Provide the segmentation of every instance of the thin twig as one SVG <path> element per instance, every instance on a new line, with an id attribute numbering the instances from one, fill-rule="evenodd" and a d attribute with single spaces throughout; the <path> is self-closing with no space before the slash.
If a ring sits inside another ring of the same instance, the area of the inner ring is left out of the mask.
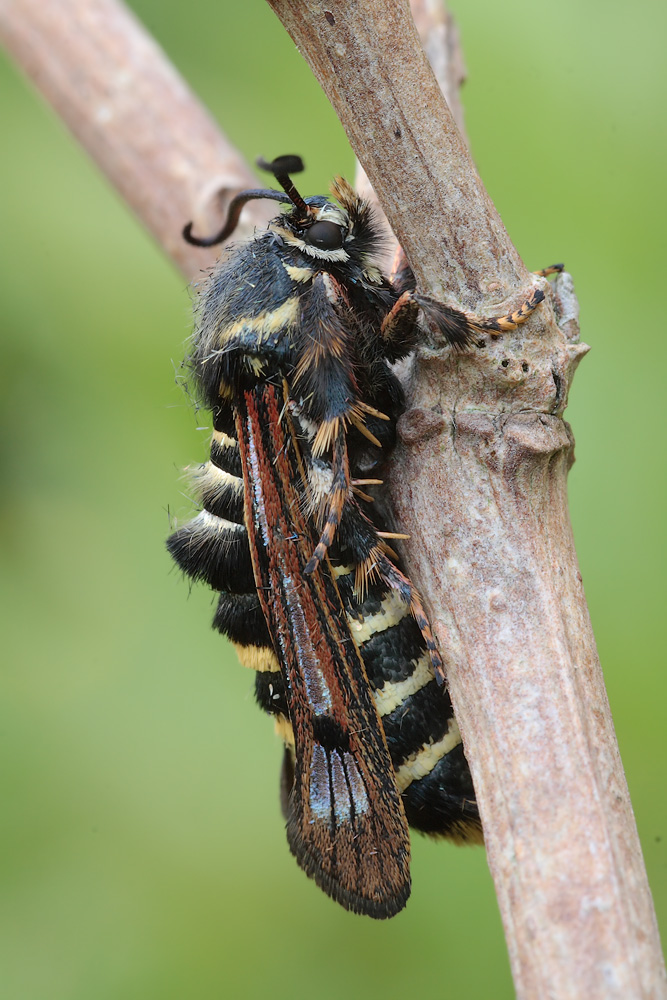
<path id="1" fill-rule="evenodd" d="M 218 230 L 228 201 L 240 189 L 258 186 L 255 177 L 154 41 L 120 0 L 0 0 L 0 38 L 17 63 L 49 102 L 141 220 L 189 280 L 215 261 L 220 251 L 196 249 L 183 241 L 181 233 L 184 222 L 194 218 L 196 233 L 207 235 Z M 244 211 L 243 224 L 236 233 L 239 238 L 266 222 L 272 213 L 264 202 L 253 202 Z"/>

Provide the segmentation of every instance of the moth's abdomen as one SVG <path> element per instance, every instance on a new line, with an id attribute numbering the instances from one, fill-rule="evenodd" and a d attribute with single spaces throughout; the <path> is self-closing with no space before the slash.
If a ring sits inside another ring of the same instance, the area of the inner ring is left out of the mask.
<path id="1" fill-rule="evenodd" d="M 447 688 L 437 684 L 422 634 L 407 604 L 387 585 L 371 581 L 363 600 L 355 594 L 355 567 L 375 540 L 372 525 L 362 540 L 353 522 L 348 531 L 343 523 L 341 545 L 348 535 L 355 536 L 349 548 L 334 546 L 333 571 L 345 610 L 349 629 L 359 648 L 384 733 L 408 821 L 414 829 L 460 841 L 480 842 L 481 828 L 470 775 Z M 236 441 L 226 431 L 214 431 L 209 461 L 196 469 L 192 478 L 204 510 L 170 537 L 167 546 L 179 565 L 193 579 L 208 582 L 219 594 L 213 626 L 233 641 L 242 664 L 256 670 L 255 691 L 259 706 L 276 719 L 276 727 L 291 754 L 295 748 L 284 681 L 257 594 L 243 512 L 244 506 L 240 456 Z M 221 413 L 216 423 L 230 426 L 229 416 Z"/>
<path id="2" fill-rule="evenodd" d="M 395 592 L 378 583 L 372 584 L 365 599 L 358 600 L 354 591 L 354 567 L 341 567 L 336 572 L 351 631 L 359 647 L 382 724 L 409 824 L 422 832 L 449 837 L 460 841 L 481 842 L 482 834 L 470 773 L 463 751 L 460 735 L 447 689 L 437 683 L 423 636 L 408 607 Z"/>
<path id="3" fill-rule="evenodd" d="M 235 594 L 224 592 L 220 593 L 217 607 L 213 621 L 213 627 L 222 634 L 226 635 L 236 643 L 243 645 L 265 646 L 271 648 L 271 641 L 261 607 L 254 586 L 252 593 L 242 594 Z"/>
<path id="4" fill-rule="evenodd" d="M 257 594 L 244 515 L 244 490 L 237 441 L 225 431 L 214 430 L 209 461 L 191 471 L 190 478 L 203 509 L 196 517 L 173 533 L 167 541 L 167 548 L 179 566 L 191 579 L 208 583 L 219 595 L 212 627 L 230 638 L 243 665 L 258 672 L 258 676 L 280 670 Z M 220 422 L 230 427 L 229 416 L 221 411 Z"/>
<path id="5" fill-rule="evenodd" d="M 241 494 L 243 493 L 242 466 L 237 442 L 233 436 L 221 430 L 214 430 L 210 450 L 210 461 L 223 471 L 236 478 L 240 484 Z M 233 415 L 230 414 L 227 420 L 220 421 L 233 425 Z"/>
<path id="6" fill-rule="evenodd" d="M 222 519 L 228 520 L 240 525 L 244 524 L 244 493 L 242 480 L 216 465 L 212 460 L 198 467 L 191 474 L 191 480 L 205 510 Z"/>
<path id="7" fill-rule="evenodd" d="M 438 762 L 426 775 L 411 782 L 406 789 L 400 789 L 402 778 L 397 771 L 397 780 L 409 825 L 423 833 L 437 836 L 443 835 L 456 842 L 474 844 L 483 842 L 483 835 L 471 775 L 460 740 Z"/>
<path id="8" fill-rule="evenodd" d="M 272 654 L 272 646 L 263 613 L 257 597 L 247 532 L 244 521 L 244 491 L 237 441 L 225 431 L 215 430 L 212 437 L 209 461 L 190 471 L 190 479 L 203 508 L 195 518 L 178 529 L 168 539 L 167 548 L 179 566 L 191 579 L 208 583 L 219 595 L 213 626 L 242 647 L 266 647 Z M 225 412 L 218 422 L 233 426 L 233 418 Z"/>
<path id="9" fill-rule="evenodd" d="M 247 542 L 247 535 L 243 525 L 227 520 L 204 509 L 192 520 L 171 535 L 167 543 L 167 548 L 180 568 L 193 580 L 206 582 L 213 590 L 242 594 L 247 593 L 255 584 Z"/>
<path id="10" fill-rule="evenodd" d="M 433 667 L 420 630 L 407 605 L 391 590 L 380 584 L 372 585 L 364 600 L 358 601 L 354 594 L 355 566 L 333 566 L 347 616 L 349 628 L 359 648 L 385 734 L 390 755 L 409 824 L 420 832 L 447 837 L 460 842 L 480 843 L 482 839 L 481 827 L 470 774 L 448 692 L 436 682 Z M 294 743 L 285 706 L 285 694 L 281 675 L 266 672 L 256 677 L 256 698 L 264 710 L 279 717 L 279 731 L 292 751 Z"/>

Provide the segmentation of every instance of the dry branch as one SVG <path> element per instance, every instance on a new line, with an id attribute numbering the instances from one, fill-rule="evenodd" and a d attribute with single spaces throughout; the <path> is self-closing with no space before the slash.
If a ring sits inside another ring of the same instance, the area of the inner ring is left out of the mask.
<path id="1" fill-rule="evenodd" d="M 258 185 L 254 176 L 154 41 L 125 6 L 117 0 L 0 0 L 0 36 L 10 54 L 70 129 L 154 237 L 189 280 L 217 259 L 218 251 L 195 249 L 180 237 L 184 222 L 194 218 L 195 231 L 206 234 L 218 230 L 228 201 L 237 190 Z M 267 220 L 272 214 L 264 202 L 254 202 L 245 209 L 239 238 Z"/>
<path id="2" fill-rule="evenodd" d="M 578 343 L 574 293 L 565 277 L 552 301 L 521 331 L 463 356 L 424 348 L 415 359 L 407 388 L 409 405 L 399 427 L 402 440 L 395 459 L 394 501 L 402 527 L 412 533 L 407 559 L 428 600 L 448 665 L 450 687 L 475 780 L 519 998 L 659 998 L 667 995 L 656 923 L 574 552 L 567 509 L 566 474 L 572 459 L 572 437 L 561 417 L 573 371 L 585 348 Z M 270 0 L 329 95 L 425 290 L 485 315 L 503 311 L 532 282 L 479 178 L 417 39 L 405 0 Z M 255 180 L 151 40 L 123 6 L 110 0 L 0 0 L 0 30 L 9 50 L 188 278 L 213 258 L 180 242 L 181 222 L 193 215 L 200 231 L 217 228 L 220 215 L 217 192 L 252 185 Z M 432 15 L 434 0 L 420 0 L 420 6 Z M 446 73 L 461 74 L 450 58 Z"/>
<path id="3" fill-rule="evenodd" d="M 400 526 L 411 534 L 407 565 L 425 594 L 447 663 L 450 689 L 474 778 L 519 998 L 659 998 L 667 994 L 655 916 L 576 559 L 567 507 L 566 478 L 573 456 L 573 438 L 562 416 L 574 370 L 587 348 L 578 342 L 576 302 L 569 277 L 563 276 L 549 302 L 524 328 L 493 343 L 481 337 L 479 349 L 464 355 L 426 348 L 417 353 L 408 382 L 408 409 L 399 424 L 400 444 L 393 463 L 393 502 Z M 480 180 L 419 43 L 406 0 L 269 0 L 330 99 L 425 292 L 485 315 L 499 314 L 531 280 Z"/>
<path id="4" fill-rule="evenodd" d="M 448 104 L 461 136 L 467 142 L 464 126 L 463 109 L 460 97 L 460 88 L 465 79 L 465 71 L 458 31 L 452 17 L 441 0 L 410 0 L 411 11 L 423 48 L 427 55 L 438 85 Z M 358 160 L 355 183 L 357 190 L 373 204 L 375 213 L 383 222 L 387 233 L 386 254 L 387 264 L 391 265 L 397 242 L 374 190 Z"/>

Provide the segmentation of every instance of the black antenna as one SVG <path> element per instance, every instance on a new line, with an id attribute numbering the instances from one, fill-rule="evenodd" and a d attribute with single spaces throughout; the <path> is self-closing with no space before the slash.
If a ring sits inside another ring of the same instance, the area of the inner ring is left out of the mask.
<path id="1" fill-rule="evenodd" d="M 233 233 L 237 225 L 243 206 L 250 200 L 268 199 L 283 203 L 289 203 L 290 199 L 286 194 L 270 189 L 252 189 L 241 192 L 233 198 L 229 205 L 226 221 L 220 231 L 213 236 L 206 238 L 199 238 L 192 235 L 193 222 L 189 222 L 182 231 L 183 238 L 189 243 L 195 246 L 206 247 L 215 245 L 221 242 Z"/>
<path id="2" fill-rule="evenodd" d="M 236 227 L 243 207 L 248 201 L 263 199 L 272 200 L 282 203 L 291 203 L 307 218 L 309 213 L 308 207 L 291 180 L 289 174 L 303 171 L 304 165 L 300 157 L 293 155 L 286 155 L 277 158 L 270 162 L 258 157 L 257 164 L 260 168 L 272 172 L 286 194 L 270 189 L 252 189 L 240 192 L 230 202 L 225 222 L 219 232 L 209 238 L 199 238 L 192 235 L 193 222 L 189 222 L 182 231 L 184 240 L 194 246 L 209 247 L 220 243 L 232 234 Z"/>
<path id="3" fill-rule="evenodd" d="M 256 161 L 257 166 L 264 170 L 273 173 L 276 179 L 287 194 L 291 202 L 302 212 L 304 219 L 308 217 L 308 207 L 293 183 L 289 175 L 295 173 L 304 171 L 304 162 L 298 155 L 283 155 L 269 162 L 260 157 Z"/>

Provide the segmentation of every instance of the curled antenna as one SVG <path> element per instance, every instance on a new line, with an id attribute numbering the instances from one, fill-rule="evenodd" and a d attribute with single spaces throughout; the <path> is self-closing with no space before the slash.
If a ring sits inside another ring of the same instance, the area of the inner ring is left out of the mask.
<path id="1" fill-rule="evenodd" d="M 257 166 L 264 170 L 273 173 L 276 179 L 288 196 L 290 200 L 302 214 L 305 220 L 308 216 L 308 207 L 296 188 L 289 175 L 304 171 L 304 164 L 301 158 L 295 155 L 284 155 L 269 162 L 260 157 L 256 161 Z"/>
<path id="2" fill-rule="evenodd" d="M 208 238 L 199 238 L 192 235 L 193 222 L 189 222 L 182 231 L 183 238 L 189 243 L 196 246 L 205 247 L 216 245 L 232 234 L 236 227 L 243 207 L 249 200 L 269 199 L 283 203 L 289 203 L 291 199 L 286 194 L 270 189 L 250 189 L 239 193 L 230 202 L 225 223 L 218 233 Z"/>
<path id="3" fill-rule="evenodd" d="M 286 155 L 277 158 L 270 162 L 266 161 L 261 158 L 257 159 L 257 165 L 273 174 L 278 182 L 284 190 L 285 194 L 272 189 L 252 189 L 240 192 L 230 202 L 226 219 L 220 231 L 211 237 L 201 238 L 192 235 L 193 222 L 189 222 L 182 231 L 184 240 L 194 246 L 207 247 L 221 243 L 232 234 L 236 227 L 243 207 L 248 201 L 263 199 L 272 200 L 282 203 L 292 203 L 303 215 L 305 220 L 308 216 L 308 207 L 291 180 L 289 174 L 299 172 L 305 168 L 300 156 Z"/>

